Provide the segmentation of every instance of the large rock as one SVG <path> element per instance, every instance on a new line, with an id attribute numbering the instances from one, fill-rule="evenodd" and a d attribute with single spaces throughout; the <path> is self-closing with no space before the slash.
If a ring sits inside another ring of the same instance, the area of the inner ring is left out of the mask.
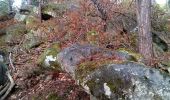
<path id="1" fill-rule="evenodd" d="M 2 86 L 6 84 L 4 83 L 6 83 L 8 78 L 7 77 L 6 75 L 7 67 L 4 63 L 0 61 L 0 77 L 1 75 L 0 80 L 0 89 L 1 87 Z"/>
<path id="2" fill-rule="evenodd" d="M 121 100 L 119 99 L 132 100 L 169 100 L 170 96 L 170 83 L 169 85 L 170 76 L 167 74 L 158 70 L 152 68 L 148 68 L 148 67 L 137 63 L 131 62 L 126 62 L 128 63 L 116 64 L 110 64 L 102 66 L 101 68 L 94 71 L 92 73 L 85 77 L 83 83 L 81 83 L 86 90 L 95 97 L 100 100 Z"/>
<path id="3" fill-rule="evenodd" d="M 24 22 L 26 19 L 28 15 L 20 14 L 21 13 L 16 13 L 16 15 L 14 17 L 15 20 L 19 22 Z"/>
<path id="4" fill-rule="evenodd" d="M 50 15 L 54 17 L 58 17 L 63 15 L 66 11 L 67 8 L 65 4 L 56 4 L 52 3 L 54 4 L 49 4 L 42 7 L 42 13 Z"/>
<path id="5" fill-rule="evenodd" d="M 3 85 L 6 83 L 7 79 L 6 73 L 7 69 L 7 66 L 5 65 L 7 58 L 6 60 L 6 56 L 7 56 L 5 52 L 1 51 L 0 52 L 0 77 L 1 75 L 0 80 L 0 88 L 2 84 Z M 1 91 L 1 87 L 0 89 Z"/>
<path id="6" fill-rule="evenodd" d="M 123 99 L 128 100 L 144 100 L 142 99 L 151 100 L 156 100 L 154 99 L 163 100 L 168 100 L 170 97 L 170 86 L 169 82 L 170 80 L 170 76 L 166 73 L 153 68 L 150 68 L 139 62 L 133 62 L 138 60 L 130 59 L 129 58 L 133 58 L 135 57 L 131 55 L 127 55 L 127 53 L 118 52 L 114 51 L 111 51 L 90 45 L 85 45 L 75 44 L 70 47 L 67 48 L 62 51 L 57 55 L 55 60 L 60 64 L 62 69 L 71 74 L 71 75 L 77 82 L 77 84 L 81 85 L 93 98 L 101 100 L 119 100 Z M 130 61 L 128 60 L 132 60 L 132 62 Z"/>
<path id="7" fill-rule="evenodd" d="M 38 7 L 33 5 L 22 5 L 20 9 L 19 8 L 19 13 L 27 15 L 30 14 L 38 14 Z"/>
<path id="8" fill-rule="evenodd" d="M 8 43 L 20 43 L 23 36 L 27 31 L 24 24 L 20 23 L 19 23 L 17 24 L 16 24 L 9 26 L 6 30 L 5 42 Z"/>
<path id="9" fill-rule="evenodd" d="M 53 69 L 60 70 L 61 69 L 60 65 L 57 60 L 57 55 L 60 51 L 61 50 L 60 45 L 59 43 L 53 43 L 55 44 L 51 45 L 51 47 L 45 50 L 43 54 L 42 53 L 37 62 L 38 65 L 44 68 L 49 69 Z"/>
<path id="10" fill-rule="evenodd" d="M 130 61 L 143 62 L 144 62 L 144 59 L 141 54 L 137 53 L 134 52 L 128 49 L 124 48 L 120 48 L 116 51 L 118 52 L 120 56 L 123 55 L 121 56 L 126 55 L 126 58 Z"/>
<path id="11" fill-rule="evenodd" d="M 154 32 L 152 33 L 153 41 L 153 42 L 157 44 L 162 50 L 166 52 L 170 50 L 170 34 L 169 33 L 161 32 Z"/>
<path id="12" fill-rule="evenodd" d="M 35 34 L 33 34 L 35 33 L 31 31 L 25 35 L 25 39 L 23 44 L 22 44 L 24 49 L 29 49 L 39 46 L 43 41 L 41 37 Z"/>
<path id="13" fill-rule="evenodd" d="M 57 55 L 57 59 L 59 63 L 60 62 L 62 66 L 61 65 L 62 69 L 63 69 L 69 73 L 71 73 L 73 77 L 74 75 L 75 77 L 75 72 L 77 68 L 76 64 L 77 65 L 81 63 L 80 62 L 85 60 L 86 61 L 95 59 L 95 57 L 100 57 L 100 59 L 105 59 L 110 62 L 111 60 L 111 62 L 128 61 L 126 60 L 132 61 L 136 61 L 136 58 L 134 56 L 130 55 L 129 55 L 126 53 L 118 52 L 114 51 L 110 51 L 106 49 L 100 48 L 96 46 L 86 44 L 86 45 L 75 44 L 73 45 L 72 46 L 65 49 Z"/>
<path id="14" fill-rule="evenodd" d="M 4 47 L 8 45 L 6 44 L 5 40 L 5 36 L 3 35 L 4 36 L 0 36 L 0 47 Z"/>
<path id="15" fill-rule="evenodd" d="M 30 16 L 27 16 L 26 21 L 26 25 L 29 26 L 34 26 L 35 25 L 40 21 L 39 18 L 32 15 L 28 15 Z"/>
<path id="16" fill-rule="evenodd" d="M 18 10 L 14 18 L 14 19 L 20 22 L 25 22 L 26 20 L 27 19 L 27 20 L 31 18 L 29 17 L 32 16 L 36 16 L 34 15 L 38 14 L 38 7 L 31 5 L 23 5 L 19 10 L 19 12 Z M 28 16 L 29 18 L 27 18 Z"/>

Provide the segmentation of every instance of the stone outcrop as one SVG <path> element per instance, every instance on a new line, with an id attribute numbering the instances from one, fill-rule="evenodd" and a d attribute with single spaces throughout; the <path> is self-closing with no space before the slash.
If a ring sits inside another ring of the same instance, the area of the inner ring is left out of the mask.
<path id="1" fill-rule="evenodd" d="M 142 63 L 142 59 L 139 55 L 135 56 L 135 53 L 126 51 L 125 50 L 111 51 L 107 49 L 100 48 L 95 46 L 86 44 L 84 45 L 79 44 L 75 44 L 70 47 L 66 48 L 63 50 L 59 50 L 52 48 L 58 51 L 53 51 L 53 54 L 47 51 L 52 49 L 47 49 L 46 54 L 41 62 L 42 63 L 47 63 L 47 58 L 52 57 L 52 61 L 48 60 L 49 65 L 48 66 L 51 64 L 57 63 L 57 67 L 61 67 L 60 71 L 61 69 L 69 73 L 76 80 L 77 84 L 81 85 L 84 89 L 86 92 L 90 94 L 92 99 L 103 100 L 117 100 L 121 99 L 130 100 L 141 100 L 145 99 L 149 100 L 153 100 L 157 99 L 162 100 L 168 100 L 170 97 L 170 85 L 169 83 L 170 79 L 170 75 L 167 73 L 150 67 L 145 65 Z M 56 47 L 59 48 L 59 46 Z"/>

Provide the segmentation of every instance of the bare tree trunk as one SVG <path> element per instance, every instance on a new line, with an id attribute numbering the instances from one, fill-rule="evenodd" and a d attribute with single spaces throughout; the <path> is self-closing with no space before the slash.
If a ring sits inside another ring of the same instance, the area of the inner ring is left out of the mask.
<path id="1" fill-rule="evenodd" d="M 150 13 L 151 15 L 151 0 L 136 0 L 137 6 L 137 13 L 138 29 L 139 27 L 138 32 L 138 38 L 139 52 L 143 55 L 146 60 L 146 61 L 150 62 L 151 58 L 153 57 L 152 42 L 151 24 Z"/>
<path id="2" fill-rule="evenodd" d="M 41 23 L 42 21 L 42 17 L 41 4 L 41 0 L 39 0 L 39 8 L 38 6 L 39 10 L 39 15 L 38 13 L 40 20 Z"/>

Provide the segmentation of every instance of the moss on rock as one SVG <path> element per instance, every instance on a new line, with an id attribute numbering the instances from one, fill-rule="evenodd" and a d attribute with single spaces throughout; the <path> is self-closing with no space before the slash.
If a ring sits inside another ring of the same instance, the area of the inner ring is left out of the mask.
<path id="1" fill-rule="evenodd" d="M 98 69 L 104 66 L 105 65 L 115 63 L 115 64 L 122 63 L 122 61 L 110 59 L 106 59 L 106 60 L 101 59 L 101 60 L 90 61 L 86 61 L 82 63 L 79 64 L 76 70 L 76 79 L 79 80 L 80 84 L 84 81 L 84 77 L 85 78 L 91 73 L 97 69 Z"/>
<path id="2" fill-rule="evenodd" d="M 48 14 L 54 17 L 61 16 L 64 14 L 67 8 L 66 5 L 62 4 L 49 4 L 45 6 L 42 8 L 42 13 L 47 14 Z"/>
<path id="3" fill-rule="evenodd" d="M 15 24 L 10 26 L 6 29 L 5 42 L 10 43 L 17 43 L 21 41 L 22 37 L 27 31 L 25 25 L 21 23 L 17 23 L 19 24 Z"/>
<path id="4" fill-rule="evenodd" d="M 99 42 L 99 33 L 93 30 L 91 31 L 90 31 L 86 33 L 86 37 L 87 41 L 91 44 L 97 45 Z"/>
<path id="5" fill-rule="evenodd" d="M 31 26 L 38 23 L 36 22 L 39 22 L 39 19 L 34 16 L 31 15 L 27 17 L 26 20 L 26 24 L 27 26 Z"/>
<path id="6" fill-rule="evenodd" d="M 59 96 L 55 93 L 50 93 L 47 98 L 47 100 L 63 100 L 62 97 Z"/>
<path id="7" fill-rule="evenodd" d="M 131 56 L 131 57 L 126 60 L 130 60 L 129 61 L 142 62 L 143 60 L 143 59 L 142 55 L 134 52 L 128 49 L 124 48 L 120 48 L 116 51 L 126 53 L 127 54 Z"/>
<path id="8" fill-rule="evenodd" d="M 45 68 L 53 68 L 51 69 L 61 70 L 60 65 L 57 60 L 57 55 L 60 51 L 61 50 L 60 45 L 60 43 L 54 43 L 51 47 L 45 50 L 43 54 L 39 57 L 38 61 L 38 65 L 39 65 Z"/>
<path id="9" fill-rule="evenodd" d="M 24 49 L 29 49 L 39 46 L 42 42 L 41 37 L 35 36 L 33 32 L 30 32 L 25 35 L 25 40 L 22 46 Z"/>
<path id="10" fill-rule="evenodd" d="M 0 39 L 0 47 L 8 45 L 5 43 L 5 36 L 1 36 Z"/>

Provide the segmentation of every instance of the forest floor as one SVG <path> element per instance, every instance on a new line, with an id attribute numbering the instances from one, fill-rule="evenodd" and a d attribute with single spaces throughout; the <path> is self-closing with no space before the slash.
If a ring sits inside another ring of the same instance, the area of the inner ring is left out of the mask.
<path id="1" fill-rule="evenodd" d="M 41 53 L 51 44 L 49 43 L 45 43 L 36 48 L 30 49 L 29 51 L 25 52 L 18 52 L 12 55 L 16 58 L 15 59 L 14 63 L 15 71 L 11 73 L 15 82 L 15 86 L 12 91 L 9 95 L 7 99 L 8 100 L 89 100 L 89 95 L 85 92 L 84 92 L 80 86 L 76 85 L 75 81 L 70 77 L 67 73 L 63 72 L 49 70 L 45 70 L 38 66 L 37 66 L 36 62 Z M 9 24 L 14 24 L 14 22 L 10 20 L 2 24 L 1 22 L 0 26 L 1 28 L 8 27 Z M 16 45 L 12 46 L 15 47 Z"/>

